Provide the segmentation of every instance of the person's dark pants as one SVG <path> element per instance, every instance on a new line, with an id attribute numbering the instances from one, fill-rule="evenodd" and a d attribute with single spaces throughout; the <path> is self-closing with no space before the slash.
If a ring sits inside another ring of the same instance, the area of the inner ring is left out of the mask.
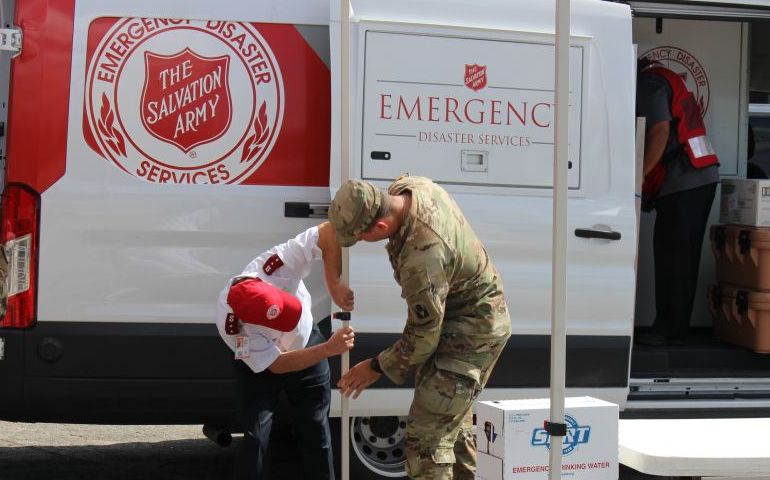
<path id="1" fill-rule="evenodd" d="M 328 417 L 330 401 L 330 374 L 327 360 L 323 360 L 318 364 L 301 371 L 277 375 L 267 370 L 256 375 L 242 361 L 237 361 L 239 400 L 238 411 L 244 434 L 244 439 L 235 461 L 235 480 L 267 480 L 269 473 L 269 441 L 273 416 L 280 392 L 284 391 L 291 408 L 298 444 L 296 464 L 301 465 L 302 478 L 306 480 L 334 480 L 333 458 Z M 315 325 L 307 347 L 322 343 L 325 339 Z"/>
<path id="2" fill-rule="evenodd" d="M 655 273 L 656 316 L 653 327 L 655 332 L 674 340 L 683 340 L 688 331 L 698 279 L 698 273 L 705 230 L 716 189 L 716 183 L 664 196 L 656 200 L 655 206 L 657 213 L 654 230 L 654 251 Z"/>

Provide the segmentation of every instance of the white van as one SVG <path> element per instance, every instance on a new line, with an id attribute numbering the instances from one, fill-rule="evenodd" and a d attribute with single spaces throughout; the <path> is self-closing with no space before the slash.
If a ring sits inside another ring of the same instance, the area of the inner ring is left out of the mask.
<path id="1" fill-rule="evenodd" d="M 9 50 L 19 30 L 23 36 L 19 55 L 2 54 L 10 85 L 7 101 L 7 134 L 1 232 L 8 260 L 7 310 L 0 327 L 0 419 L 23 421 L 110 423 L 200 423 L 225 426 L 232 424 L 233 360 L 213 326 L 215 299 L 224 281 L 261 251 L 320 221 L 340 180 L 340 25 L 338 3 L 301 0 L 292 2 L 188 1 L 16 0 L 14 17 L 3 17 Z M 350 175 L 384 185 L 403 172 L 432 177 L 452 192 L 503 275 L 514 333 L 482 398 L 547 397 L 549 363 L 554 15 L 552 3 L 514 0 L 389 1 L 352 0 Z M 628 416 L 717 412 L 730 416 L 770 409 L 770 359 L 703 338 L 677 350 L 632 348 L 634 326 L 650 324 L 649 248 L 639 234 L 635 153 L 634 82 L 637 55 L 673 51 L 697 81 L 708 75 L 708 124 L 725 176 L 745 176 L 747 61 L 750 20 L 770 18 L 767 2 L 698 2 L 631 2 L 627 4 L 595 0 L 572 0 L 567 338 L 567 394 L 596 396 L 620 404 Z M 354 479 L 403 476 L 403 422 L 413 391 L 381 381 L 351 404 Z M 351 363 L 371 356 L 392 343 L 403 329 L 404 307 L 381 245 L 358 245 L 350 250 L 350 279 L 357 298 L 352 322 L 358 333 Z M 309 282 L 317 319 L 328 317 L 331 307 L 319 270 Z M 710 323 L 703 295 L 692 322 L 707 329 Z M 713 270 L 705 262 L 702 285 L 713 281 Z M 11 13 L 13 2 L 5 0 L 3 14 Z"/>

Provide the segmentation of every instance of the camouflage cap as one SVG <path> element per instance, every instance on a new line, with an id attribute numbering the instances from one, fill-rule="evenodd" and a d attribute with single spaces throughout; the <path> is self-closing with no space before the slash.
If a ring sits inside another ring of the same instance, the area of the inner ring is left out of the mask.
<path id="1" fill-rule="evenodd" d="M 329 213 L 329 220 L 335 229 L 337 238 L 341 246 L 348 247 L 356 243 L 360 238 L 360 234 L 369 228 L 376 216 L 382 202 L 382 192 L 374 185 L 368 182 L 357 180 L 348 180 L 340 188 L 330 206 Z"/>

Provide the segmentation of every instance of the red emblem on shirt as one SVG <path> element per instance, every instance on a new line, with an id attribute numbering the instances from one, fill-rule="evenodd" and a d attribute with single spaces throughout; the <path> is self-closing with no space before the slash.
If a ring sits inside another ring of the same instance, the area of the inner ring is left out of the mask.
<path id="1" fill-rule="evenodd" d="M 229 335 L 238 335 L 239 331 L 237 319 L 233 313 L 228 313 L 226 317 L 225 326 L 225 332 Z"/>
<path id="2" fill-rule="evenodd" d="M 263 264 L 263 270 L 267 275 L 271 275 L 285 263 L 281 259 L 278 254 L 274 254 Z"/>

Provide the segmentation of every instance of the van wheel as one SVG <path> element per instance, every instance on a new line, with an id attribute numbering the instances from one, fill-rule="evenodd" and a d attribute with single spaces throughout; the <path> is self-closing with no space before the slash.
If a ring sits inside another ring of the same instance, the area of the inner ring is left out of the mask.
<path id="1" fill-rule="evenodd" d="M 379 480 L 391 478 L 406 478 L 405 467 L 406 458 L 405 451 L 405 439 L 406 417 L 388 416 L 375 416 L 373 417 L 357 417 L 351 418 L 350 439 L 350 478 L 358 480 Z M 335 443 L 335 449 L 339 450 L 340 440 L 340 419 L 335 417 L 332 421 L 332 433 Z M 341 476 L 341 468 L 337 467 L 337 474 Z"/>

